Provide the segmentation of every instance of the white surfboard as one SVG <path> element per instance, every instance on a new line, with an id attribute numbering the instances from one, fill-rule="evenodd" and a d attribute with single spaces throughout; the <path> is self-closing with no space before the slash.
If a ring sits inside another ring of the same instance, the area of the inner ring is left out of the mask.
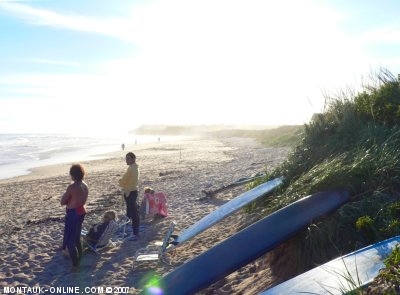
<path id="1" fill-rule="evenodd" d="M 400 241 L 400 235 L 369 246 L 338 258 L 310 270 L 278 285 L 262 292 L 260 295 L 277 295 L 300 294 L 345 294 L 369 283 L 379 274 L 379 270 L 385 267 L 383 261 L 393 250 Z"/>
<path id="2" fill-rule="evenodd" d="M 172 244 L 177 245 L 187 241 L 224 218 L 260 197 L 270 192 L 282 183 L 284 177 L 279 177 L 264 183 L 242 194 L 221 206 L 217 209 L 204 217 L 200 220 L 185 230 L 177 236 L 174 236 L 174 241 L 170 242 Z"/>

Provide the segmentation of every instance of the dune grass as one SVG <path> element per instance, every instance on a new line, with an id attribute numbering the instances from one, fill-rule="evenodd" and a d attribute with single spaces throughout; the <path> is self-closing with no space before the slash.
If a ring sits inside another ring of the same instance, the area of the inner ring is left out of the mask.
<path id="1" fill-rule="evenodd" d="M 333 258 L 387 238 L 400 234 L 400 127 L 400 91 L 399 80 L 386 70 L 380 69 L 368 77 L 368 82 L 363 87 L 363 91 L 356 94 L 343 92 L 334 97 L 326 97 L 326 107 L 323 113 L 315 114 L 310 122 L 298 130 L 298 144 L 294 146 L 293 151 L 285 162 L 262 180 L 251 184 L 255 186 L 269 179 L 279 176 L 285 176 L 284 183 L 275 194 L 281 197 L 263 201 L 259 204 L 267 215 L 305 196 L 320 191 L 335 189 L 344 189 L 350 192 L 352 196 L 351 201 L 329 215 L 316 220 L 306 229 L 294 237 L 296 268 L 299 273 Z"/>
<path id="2" fill-rule="evenodd" d="M 272 147 L 294 147 L 300 143 L 301 134 L 303 130 L 303 126 L 299 125 L 285 125 L 275 128 L 267 128 L 258 130 L 234 129 L 230 129 L 215 131 L 208 134 L 210 135 L 220 137 L 249 137 L 254 138 L 265 146 Z"/>

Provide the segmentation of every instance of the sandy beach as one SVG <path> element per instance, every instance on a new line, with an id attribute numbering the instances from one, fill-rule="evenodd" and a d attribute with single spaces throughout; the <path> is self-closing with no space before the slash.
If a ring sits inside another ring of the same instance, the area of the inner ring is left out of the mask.
<path id="1" fill-rule="evenodd" d="M 245 185 L 233 187 L 201 201 L 195 200 L 204 196 L 203 190 L 214 190 L 244 177 L 271 170 L 287 158 L 289 148 L 265 148 L 252 139 L 232 138 L 227 139 L 195 139 L 177 142 L 164 142 L 127 146 L 124 151 L 115 152 L 106 159 L 83 162 L 87 172 L 85 179 L 90 190 L 84 227 L 88 228 L 93 224 L 99 222 L 105 211 L 114 210 L 119 214 L 124 214 L 125 210 L 118 181 L 126 169 L 124 158 L 126 151 L 132 151 L 136 154 L 141 173 L 139 199 L 143 199 L 143 187 L 150 186 L 167 194 L 169 215 L 165 218 L 141 220 L 145 227 L 139 241 L 125 241 L 103 250 L 100 257 L 89 251 L 84 253 L 79 272 L 71 272 L 71 262 L 58 249 L 62 242 L 65 208 L 58 203 L 70 181 L 69 172 L 70 163 L 39 168 L 28 175 L 0 181 L 1 212 L 0 217 L 0 288 L 17 286 L 50 288 L 63 287 L 79 287 L 82 293 L 93 287 L 129 287 L 127 294 L 138 294 L 144 281 L 154 275 L 162 276 L 193 257 L 200 254 L 258 219 L 257 214 L 247 215 L 240 211 L 228 217 L 186 243 L 167 253 L 162 261 L 137 264 L 132 263 L 135 250 L 162 240 L 171 221 L 176 221 L 175 234 L 180 232 L 231 199 L 246 191 Z M 268 261 L 263 257 L 236 271 L 198 294 L 256 294 L 274 283 L 274 278 L 268 271 Z M 92 289 L 91 294 L 103 294 Z"/>

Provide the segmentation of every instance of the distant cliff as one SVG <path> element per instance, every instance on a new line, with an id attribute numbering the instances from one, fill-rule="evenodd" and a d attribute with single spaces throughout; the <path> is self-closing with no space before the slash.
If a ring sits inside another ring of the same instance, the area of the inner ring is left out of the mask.
<path id="1" fill-rule="evenodd" d="M 204 135 L 220 131 L 229 130 L 259 130 L 276 128 L 278 126 L 248 126 L 226 125 L 143 125 L 129 132 L 129 133 L 133 134 L 142 135 Z"/>

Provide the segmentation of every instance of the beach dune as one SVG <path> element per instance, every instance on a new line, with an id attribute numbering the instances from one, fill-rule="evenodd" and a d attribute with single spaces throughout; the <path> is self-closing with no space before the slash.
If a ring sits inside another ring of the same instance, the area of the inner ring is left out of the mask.
<path id="1" fill-rule="evenodd" d="M 40 287 L 45 289 L 77 286 L 82 293 L 92 287 L 90 294 L 102 294 L 100 287 L 125 287 L 130 289 L 120 289 L 121 293 L 137 294 L 145 281 L 154 276 L 162 276 L 191 258 L 203 252 L 261 217 L 256 214 L 249 215 L 238 211 L 182 245 L 167 253 L 161 262 L 134 264 L 133 257 L 137 249 L 162 240 L 171 221 L 176 221 L 175 234 L 180 232 L 231 199 L 246 191 L 245 185 L 237 186 L 224 190 L 209 198 L 204 198 L 203 190 L 215 190 L 244 177 L 271 170 L 286 159 L 290 148 L 265 148 L 252 139 L 239 138 L 221 139 L 202 138 L 182 141 L 126 146 L 125 150 L 110 154 L 108 158 L 84 162 L 87 172 L 86 180 L 90 190 L 84 227 L 88 228 L 94 223 L 99 222 L 105 211 L 114 210 L 122 216 L 125 212 L 125 206 L 122 200 L 118 180 L 127 168 L 124 159 L 126 151 L 132 151 L 136 154 L 141 173 L 139 198 L 143 199 L 143 187 L 148 186 L 167 194 L 169 215 L 165 218 L 141 220 L 145 227 L 140 240 L 135 242 L 126 241 L 104 250 L 100 256 L 85 251 L 79 272 L 71 272 L 71 263 L 58 249 L 62 242 L 65 208 L 59 204 L 60 197 L 70 182 L 68 173 L 71 163 L 42 167 L 34 170 L 32 174 L 0 181 L 0 196 L 2 205 L 0 209 L 0 287 Z M 201 293 L 206 294 L 255 294 L 269 286 L 274 280 L 262 258 L 226 277 Z"/>

